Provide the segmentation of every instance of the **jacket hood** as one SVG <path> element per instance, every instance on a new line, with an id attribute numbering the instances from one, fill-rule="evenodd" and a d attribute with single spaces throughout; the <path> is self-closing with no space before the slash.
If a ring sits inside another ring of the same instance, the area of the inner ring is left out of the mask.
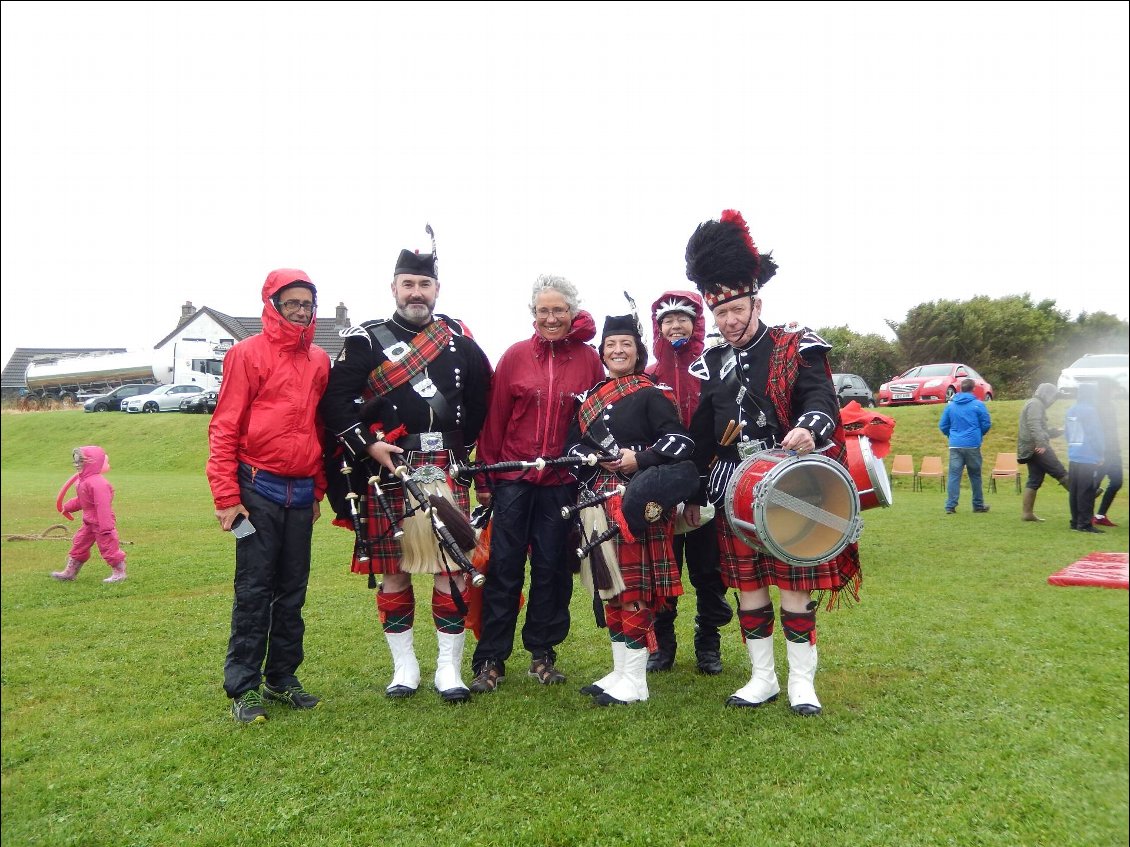
<path id="1" fill-rule="evenodd" d="M 596 327 L 595 320 L 587 310 L 578 310 L 567 334 L 563 340 L 569 340 L 584 344 L 590 341 L 596 336 Z M 551 344 L 536 330 L 536 320 L 534 324 L 534 338 L 544 345 Z"/>
<path id="2" fill-rule="evenodd" d="M 971 403 L 977 399 L 973 393 L 967 392 L 962 392 L 957 394 L 952 398 L 951 402 L 961 405 L 966 405 Z"/>
<path id="3" fill-rule="evenodd" d="M 652 303 L 650 312 L 653 336 L 653 346 L 658 368 L 666 358 L 676 354 L 686 362 L 694 361 L 704 350 L 705 328 L 704 306 L 702 298 L 699 293 L 686 290 L 669 290 L 664 292 Z M 676 298 L 689 302 L 695 311 L 691 340 L 676 352 L 672 345 L 661 334 L 658 320 L 655 316 L 662 303 Z"/>
<path id="4" fill-rule="evenodd" d="M 83 466 L 79 471 L 80 479 L 85 479 L 91 476 L 109 471 L 110 467 L 107 454 L 103 448 L 91 445 L 78 448 L 83 458 Z"/>
<path id="5" fill-rule="evenodd" d="M 1089 381 L 1081 381 L 1078 382 L 1077 395 L 1077 403 L 1094 405 L 1097 403 L 1099 394 L 1097 383 Z"/>
<path id="6" fill-rule="evenodd" d="M 277 269 L 269 273 L 262 287 L 261 295 L 263 303 L 262 322 L 264 334 L 274 343 L 288 350 L 309 350 L 314 338 L 316 323 L 316 311 L 312 318 L 310 324 L 306 327 L 287 321 L 276 308 L 272 300 L 277 293 L 297 283 L 305 284 L 311 288 L 316 300 L 316 288 L 304 271 L 293 269 Z"/>
<path id="7" fill-rule="evenodd" d="M 1057 386 L 1050 383 L 1042 383 L 1036 389 L 1034 396 L 1042 402 L 1045 406 L 1049 406 L 1053 404 L 1057 398 L 1058 394 Z"/>

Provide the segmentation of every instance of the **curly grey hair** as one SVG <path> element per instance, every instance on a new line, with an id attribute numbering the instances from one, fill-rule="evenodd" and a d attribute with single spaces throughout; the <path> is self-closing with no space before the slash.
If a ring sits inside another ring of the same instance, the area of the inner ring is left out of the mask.
<path id="1" fill-rule="evenodd" d="M 571 315 L 575 316 L 579 309 L 580 299 L 575 285 L 566 278 L 554 275 L 541 274 L 533 285 L 530 302 L 530 310 L 532 315 L 536 315 L 536 303 L 538 295 L 547 291 L 557 292 L 563 296 L 570 311 Z"/>

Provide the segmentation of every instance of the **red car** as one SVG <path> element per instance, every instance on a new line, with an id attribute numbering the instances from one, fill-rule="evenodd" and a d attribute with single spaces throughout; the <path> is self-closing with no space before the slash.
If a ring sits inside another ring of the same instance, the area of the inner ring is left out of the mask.
<path id="1" fill-rule="evenodd" d="M 961 383 L 966 377 L 974 380 L 974 394 L 977 398 L 987 402 L 993 399 L 993 386 L 981 377 L 972 367 L 959 363 L 942 363 L 917 366 L 881 385 L 878 391 L 878 402 L 880 406 L 891 406 L 909 404 L 921 404 L 944 403 L 961 391 Z"/>

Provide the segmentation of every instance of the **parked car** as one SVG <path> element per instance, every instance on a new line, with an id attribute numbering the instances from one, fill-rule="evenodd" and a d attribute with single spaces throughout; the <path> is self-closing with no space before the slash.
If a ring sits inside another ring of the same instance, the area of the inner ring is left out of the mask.
<path id="1" fill-rule="evenodd" d="M 873 393 L 863 378 L 855 374 L 833 373 L 832 378 L 841 409 L 854 399 L 860 406 L 867 408 L 874 407 L 875 403 Z"/>
<path id="2" fill-rule="evenodd" d="M 218 392 L 214 391 L 207 391 L 189 397 L 181 401 L 179 409 L 182 413 L 188 413 L 211 414 L 215 411 L 217 400 Z"/>
<path id="3" fill-rule="evenodd" d="M 203 388 L 199 385 L 187 384 L 169 384 L 160 386 L 147 394 L 129 398 L 122 403 L 122 410 L 131 413 L 152 413 L 164 411 L 178 411 L 182 401 L 189 396 L 203 392 Z"/>
<path id="4" fill-rule="evenodd" d="M 1107 379 L 1113 381 L 1125 396 L 1128 390 L 1128 372 L 1130 372 L 1130 354 L 1087 354 L 1078 359 L 1070 366 L 1062 370 L 1058 382 L 1058 391 L 1062 396 L 1075 396 L 1079 380 L 1092 380 Z"/>
<path id="5" fill-rule="evenodd" d="M 987 402 L 993 399 L 993 389 L 991 384 L 983 379 L 972 367 L 959 363 L 940 363 L 916 366 L 880 385 L 878 394 L 880 406 L 891 406 L 909 404 L 945 403 L 961 390 L 960 384 L 966 377 L 974 380 L 974 394 L 977 398 Z"/>
<path id="6" fill-rule="evenodd" d="M 95 395 L 86 399 L 84 405 L 84 412 L 93 412 L 120 411 L 123 400 L 133 397 L 149 393 L 158 386 L 151 384 L 127 384 L 118 387 L 105 394 Z"/>

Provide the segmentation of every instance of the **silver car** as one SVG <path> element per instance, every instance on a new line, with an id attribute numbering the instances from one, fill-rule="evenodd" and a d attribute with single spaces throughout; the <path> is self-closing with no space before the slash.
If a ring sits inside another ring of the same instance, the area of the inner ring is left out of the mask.
<path id="1" fill-rule="evenodd" d="M 201 393 L 204 389 L 200 386 L 192 384 L 171 384 L 161 386 L 146 394 L 130 398 L 122 402 L 122 410 L 131 413 L 153 413 L 165 411 L 178 411 L 182 401 L 193 395 Z"/>

